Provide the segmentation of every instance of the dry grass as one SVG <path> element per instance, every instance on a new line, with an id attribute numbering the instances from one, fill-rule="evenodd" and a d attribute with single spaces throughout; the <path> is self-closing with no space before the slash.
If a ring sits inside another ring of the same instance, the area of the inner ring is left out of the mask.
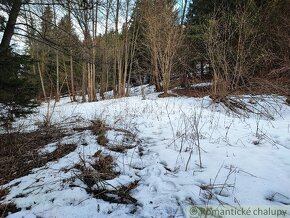
<path id="1" fill-rule="evenodd" d="M 19 211 L 21 210 L 17 208 L 15 204 L 11 203 L 7 204 L 0 204 L 0 218 L 4 218 L 7 217 L 8 213 L 10 212 L 14 213 Z"/>
<path id="2" fill-rule="evenodd" d="M 110 155 L 104 155 L 100 152 L 96 152 L 94 156 L 96 158 L 94 164 L 91 166 L 96 170 L 97 170 L 99 175 L 101 179 L 105 180 L 109 180 L 114 178 L 118 176 L 119 174 L 119 173 L 114 171 L 114 168 L 116 165 L 112 156 Z"/>
<path id="3" fill-rule="evenodd" d="M 108 129 L 108 128 L 103 121 L 99 120 L 93 120 L 92 122 L 91 120 L 92 124 L 90 128 L 93 133 L 93 134 L 97 136 L 97 140 L 98 144 L 105 146 L 108 142 L 108 139 L 106 137 L 106 132 Z"/>
<path id="4" fill-rule="evenodd" d="M 20 209 L 17 208 L 15 204 L 11 203 L 7 203 L 9 204 L 0 204 L 0 218 L 3 218 L 7 216 L 9 212 L 16 212 L 20 210 Z M 3 200 L 6 195 L 8 195 L 9 191 L 7 188 L 0 188 L 0 200 Z"/>
<path id="5" fill-rule="evenodd" d="M 289 106 L 290 104 L 290 96 L 287 96 L 286 102 Z"/>
<path id="6" fill-rule="evenodd" d="M 87 185 L 88 189 L 92 189 L 93 186 L 96 185 L 100 188 L 103 184 L 103 181 L 108 180 L 110 180 L 115 178 L 120 174 L 113 169 L 116 165 L 116 164 L 112 156 L 110 155 L 103 155 L 100 149 L 93 155 L 94 159 L 94 163 L 88 162 L 81 157 L 80 158 L 81 162 L 77 164 L 76 163 L 75 168 L 80 171 L 80 174 L 76 176 Z"/>
<path id="7" fill-rule="evenodd" d="M 1 140 L 0 143 L 0 166 L 1 164 L 0 173 L 0 185 L 5 184 L 15 179 L 29 174 L 32 169 L 43 166 L 50 161 L 56 160 L 61 157 L 64 156 L 72 151 L 76 148 L 76 145 L 72 144 L 59 145 L 57 149 L 53 152 L 44 156 L 39 153 L 39 150 L 49 143 L 56 142 L 62 138 L 67 135 L 58 129 L 48 131 L 40 130 L 34 132 L 26 133 L 9 133 L 0 135 Z"/>
<path id="8" fill-rule="evenodd" d="M 43 166 L 50 161 L 56 160 L 75 150 L 76 145 L 72 144 L 59 144 L 57 148 L 54 152 L 44 155 L 43 155 L 38 151 L 46 145 L 53 142 L 56 142 L 68 135 L 59 129 L 47 129 L 45 130 L 38 130 L 33 132 L 25 133 L 18 132 L 10 133 L 0 134 L 0 166 L 1 164 L 0 173 L 0 186 L 6 184 L 11 181 L 15 179 L 29 174 L 33 168 L 37 168 Z M 19 210 L 14 203 L 10 203 L 6 204 L 0 204 L 0 218 L 7 216 L 9 212 L 15 213 Z M 10 190 L 6 189 L 0 188 L 0 200 L 3 200 Z"/>
<path id="9" fill-rule="evenodd" d="M 97 138 L 98 145 L 99 144 L 105 146 L 106 146 L 108 142 L 108 138 L 107 140 L 105 133 L 100 133 Z"/>
<path id="10" fill-rule="evenodd" d="M 6 188 L 1 188 L 0 186 L 0 201 L 4 199 L 3 198 L 9 193 L 9 190 Z"/>
<path id="11" fill-rule="evenodd" d="M 114 168 L 118 165 L 114 162 L 114 158 L 110 155 L 104 155 L 101 150 L 98 150 L 93 156 L 95 159 L 93 163 L 90 163 L 81 158 L 81 162 L 74 167 L 81 172 L 75 176 L 80 179 L 87 187 L 85 188 L 88 193 L 92 194 L 95 198 L 104 200 L 111 203 L 126 204 L 136 204 L 137 200 L 130 195 L 130 191 L 137 187 L 138 181 L 133 182 L 119 187 L 114 187 L 107 182 L 107 181 L 115 178 L 119 176 L 119 172 L 116 172 Z"/>
<path id="12" fill-rule="evenodd" d="M 98 144 L 103 146 L 107 148 L 108 150 L 121 153 L 125 153 L 128 149 L 131 149 L 137 146 L 139 142 L 136 139 L 136 135 L 135 135 L 129 131 L 124 129 L 114 128 L 110 127 L 100 120 L 94 120 L 89 128 L 93 133 L 93 134 L 97 136 L 97 140 Z M 110 143 L 106 136 L 106 134 L 108 130 L 114 130 L 120 132 L 124 134 L 124 140 L 128 140 L 129 141 L 133 144 L 129 144 L 124 142 L 120 144 L 118 144 Z"/>
<path id="13" fill-rule="evenodd" d="M 98 136 L 99 135 L 105 134 L 105 132 L 106 132 L 108 128 L 105 123 L 101 120 L 97 119 L 99 120 L 95 120 L 91 121 L 92 123 L 91 128 L 90 128 L 93 133 Z"/>
<path id="14" fill-rule="evenodd" d="M 95 198 L 101 199 L 108 202 L 112 203 L 123 204 L 137 204 L 137 199 L 133 198 L 130 194 L 130 192 L 138 186 L 138 181 L 134 181 L 134 182 L 122 186 L 114 189 L 114 190 L 103 189 L 97 190 L 92 190 L 89 192 L 93 194 Z"/>

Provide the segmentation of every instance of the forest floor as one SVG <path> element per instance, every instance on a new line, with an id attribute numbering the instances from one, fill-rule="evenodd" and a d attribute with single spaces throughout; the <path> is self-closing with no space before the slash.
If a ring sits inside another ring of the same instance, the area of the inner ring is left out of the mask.
<path id="1" fill-rule="evenodd" d="M 182 91 L 173 92 L 179 97 L 158 98 L 159 93 L 153 93 L 153 87 L 145 86 L 145 100 L 141 95 L 140 87 L 133 88 L 131 97 L 87 103 L 71 103 L 69 98 L 62 98 L 59 103 L 44 103 L 36 109 L 35 113 L 26 118 L 17 119 L 12 132 L 1 132 L 0 151 L 1 174 L 0 181 L 0 216 L 33 218 L 64 217 L 74 218 L 100 217 L 187 217 L 189 205 L 227 205 L 238 207 L 243 205 L 262 206 L 290 206 L 290 107 L 285 104 L 285 98 L 273 95 L 261 96 L 240 96 L 239 100 L 243 102 L 255 113 L 248 113 L 242 110 L 237 114 L 218 104 L 212 104 L 210 98 L 206 96 L 182 97 Z"/>

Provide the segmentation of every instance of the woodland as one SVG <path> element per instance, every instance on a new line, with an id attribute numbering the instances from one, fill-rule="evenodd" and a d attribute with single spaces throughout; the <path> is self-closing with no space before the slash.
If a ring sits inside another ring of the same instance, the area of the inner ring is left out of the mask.
<path id="1" fill-rule="evenodd" d="M 0 0 L 0 217 L 77 217 L 190 217 L 192 207 L 260 205 L 286 207 L 290 205 L 289 172 L 290 130 L 290 0 L 284 0 L 52 0 Z"/>

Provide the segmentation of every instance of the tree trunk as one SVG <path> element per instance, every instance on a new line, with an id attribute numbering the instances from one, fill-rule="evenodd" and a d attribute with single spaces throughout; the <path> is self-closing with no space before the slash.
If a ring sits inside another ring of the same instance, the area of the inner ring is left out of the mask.
<path id="1" fill-rule="evenodd" d="M 91 75 L 92 79 L 91 83 L 92 101 L 96 101 L 97 100 L 96 93 L 96 42 L 97 28 L 98 18 L 97 20 L 98 12 L 98 4 L 97 2 L 95 9 L 93 6 L 92 9 L 92 47 L 93 45 L 92 52 L 92 56 Z"/>
<path id="2" fill-rule="evenodd" d="M 91 85 L 92 80 L 91 79 L 91 67 L 90 65 L 92 64 L 88 63 L 87 64 L 87 88 L 88 98 L 88 102 L 91 102 L 92 100 Z"/>
<path id="3" fill-rule="evenodd" d="M 4 32 L 1 42 L 0 47 L 0 53 L 6 51 L 9 47 L 14 32 L 16 21 L 20 11 L 22 3 L 22 0 L 13 0 L 13 4 L 10 12 L 8 21 L 6 26 Z"/>
<path id="4" fill-rule="evenodd" d="M 76 97 L 74 83 L 74 75 L 73 64 L 72 49 L 70 52 L 70 69 L 71 89 L 72 99 L 75 103 L 76 100 Z M 69 21 L 72 22 L 71 15 L 71 0 L 69 0 L 67 1 L 68 11 Z M 69 25 L 69 31 L 71 34 L 72 30 L 71 29 L 72 25 Z"/>
<path id="5" fill-rule="evenodd" d="M 119 77 L 117 77 L 117 72 L 119 73 L 120 71 L 120 67 L 119 52 L 120 54 L 118 42 L 119 42 L 118 36 L 118 32 L 119 16 L 120 4 L 120 0 L 117 0 L 116 3 L 116 9 L 115 26 L 115 35 L 116 33 L 115 42 L 115 49 L 114 66 L 114 71 L 115 71 L 113 76 L 114 92 L 114 96 L 115 98 L 118 94 L 119 96 L 119 85 L 117 85 L 117 78 L 120 78 L 119 74 L 118 75 Z M 118 87 L 116 91 L 116 86 Z"/>
<path id="6" fill-rule="evenodd" d="M 71 89 L 72 99 L 75 103 L 76 99 L 75 91 L 74 82 L 74 77 L 73 66 L 73 62 L 72 53 L 70 56 L 70 68 L 71 84 Z"/>
<path id="7" fill-rule="evenodd" d="M 87 64 L 83 63 L 83 67 L 82 78 L 82 102 L 86 102 L 86 83 L 87 85 L 86 78 L 86 73 L 87 75 L 86 69 L 86 65 Z"/>
<path id="8" fill-rule="evenodd" d="M 41 85 L 43 93 L 43 94 L 45 101 L 47 101 L 47 97 L 44 85 L 42 73 L 39 61 L 37 64 L 40 78 Z"/>
<path id="9" fill-rule="evenodd" d="M 56 55 L 56 94 L 55 98 L 56 102 L 59 102 L 60 98 L 59 82 L 59 54 L 57 50 Z"/>
<path id="10" fill-rule="evenodd" d="M 71 101 L 73 101 L 73 100 L 69 84 L 68 74 L 66 65 L 66 61 L 65 61 L 66 59 L 64 55 L 63 56 L 63 66 L 65 78 L 64 82 L 65 82 L 67 86 L 67 90 Z"/>
<path id="11" fill-rule="evenodd" d="M 114 52 L 114 57 L 115 55 L 114 59 L 113 72 L 113 92 L 115 98 L 117 96 L 116 83 L 117 67 L 117 62 L 116 51 L 116 47 L 115 45 Z"/>
<path id="12" fill-rule="evenodd" d="M 161 92 L 162 90 L 162 88 L 160 84 L 159 77 L 158 62 L 156 57 L 153 57 L 153 81 L 155 85 L 156 90 L 157 92 Z"/>

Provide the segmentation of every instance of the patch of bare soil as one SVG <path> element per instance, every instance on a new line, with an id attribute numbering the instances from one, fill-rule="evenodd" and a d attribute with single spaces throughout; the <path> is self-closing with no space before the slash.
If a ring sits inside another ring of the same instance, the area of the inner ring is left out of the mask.
<path id="1" fill-rule="evenodd" d="M 76 146 L 77 145 L 71 144 L 58 145 L 58 148 L 53 152 L 45 155 L 41 155 L 38 150 L 42 148 L 47 144 L 58 141 L 67 135 L 58 129 L 54 129 L 48 131 L 40 130 L 28 133 L 12 133 L 0 134 L 0 177 L 0 185 L 5 184 L 15 179 L 29 174 L 32 169 L 37 168 L 43 166 L 50 161 L 56 160 L 62 157 L 75 150 Z"/>

